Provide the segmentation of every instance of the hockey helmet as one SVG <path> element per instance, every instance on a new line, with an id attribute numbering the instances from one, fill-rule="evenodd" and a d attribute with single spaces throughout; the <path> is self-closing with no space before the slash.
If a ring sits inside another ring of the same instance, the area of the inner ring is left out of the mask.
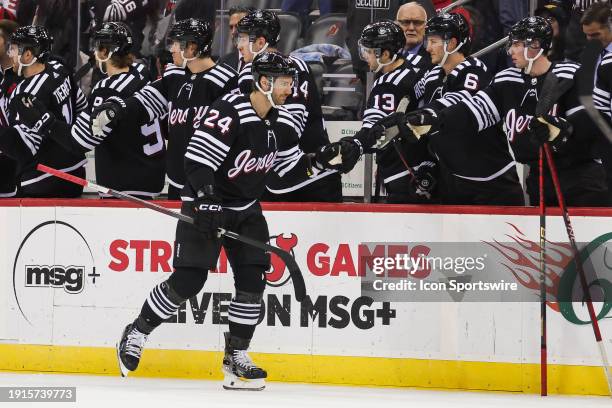
<path id="1" fill-rule="evenodd" d="M 209 23 L 201 19 L 191 18 L 176 22 L 172 27 L 167 37 L 169 45 L 173 42 L 180 42 L 183 50 L 189 42 L 196 43 L 198 50 L 198 56 L 206 56 L 210 54 L 212 47 L 214 33 Z"/>
<path id="2" fill-rule="evenodd" d="M 122 56 L 127 54 L 131 51 L 133 44 L 133 40 L 131 31 L 125 23 L 119 22 L 107 22 L 102 25 L 102 27 L 93 34 L 93 44 L 96 50 L 101 47 L 105 48 L 111 53 Z"/>
<path id="3" fill-rule="evenodd" d="M 445 13 L 433 17 L 427 22 L 426 29 L 426 36 L 434 35 L 438 35 L 446 42 L 453 38 L 457 40 L 458 46 L 455 52 L 459 51 L 465 56 L 469 55 L 471 47 L 471 41 L 469 24 L 463 15 L 456 13 Z"/>
<path id="4" fill-rule="evenodd" d="M 289 76 L 293 78 L 293 84 L 295 84 L 297 79 L 297 70 L 294 63 L 289 57 L 277 52 L 260 52 L 254 59 L 252 65 L 252 70 L 254 87 L 265 95 L 273 107 L 278 107 L 272 97 L 274 86 L 274 80 L 276 77 Z M 262 89 L 259 82 L 262 76 L 269 78 L 271 84 L 270 89 L 266 91 Z"/>
<path id="5" fill-rule="evenodd" d="M 34 25 L 19 27 L 10 37 L 10 44 L 18 47 L 19 55 L 22 55 L 25 50 L 30 50 L 35 57 L 40 61 L 45 61 L 51 53 L 51 49 L 53 41 L 53 37 L 49 33 L 45 27 Z"/>
<path id="6" fill-rule="evenodd" d="M 365 48 L 374 49 L 376 54 L 377 58 L 381 57 L 384 50 L 388 51 L 392 57 L 398 54 L 405 44 L 406 39 L 403 31 L 397 24 L 389 20 L 385 20 L 373 23 L 366 26 L 361 33 L 358 43 L 360 49 Z"/>
<path id="7" fill-rule="evenodd" d="M 264 52 L 256 56 L 252 64 L 252 71 L 255 83 L 257 83 L 259 78 L 262 76 L 276 77 L 281 76 L 288 76 L 295 77 L 297 72 L 296 68 L 292 60 L 288 57 L 278 52 Z"/>
<path id="8" fill-rule="evenodd" d="M 531 47 L 534 40 L 537 40 L 539 44 L 539 48 L 542 48 L 545 52 L 549 50 L 552 44 L 553 31 L 550 22 L 545 18 L 537 16 L 531 16 L 523 19 L 516 23 L 511 29 L 509 33 L 509 38 L 508 47 L 515 41 L 525 41 L 525 47 Z"/>
<path id="9" fill-rule="evenodd" d="M 280 34 L 281 28 L 278 16 L 273 12 L 269 10 L 263 10 L 259 9 L 250 12 L 246 15 L 238 22 L 237 29 L 238 33 L 248 34 L 249 38 L 249 42 L 253 43 L 258 37 L 263 37 L 270 46 L 276 46 L 280 38 Z"/>

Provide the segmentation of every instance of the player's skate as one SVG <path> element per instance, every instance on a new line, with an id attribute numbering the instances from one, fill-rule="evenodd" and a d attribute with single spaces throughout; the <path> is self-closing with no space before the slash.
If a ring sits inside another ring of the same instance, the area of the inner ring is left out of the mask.
<path id="1" fill-rule="evenodd" d="M 223 388 L 230 390 L 245 390 L 258 391 L 265 389 L 265 379 L 267 375 L 266 371 L 261 368 L 256 366 L 247 354 L 246 350 L 236 349 L 230 345 L 230 333 L 224 333 L 225 339 L 225 353 L 223 361 L 224 381 Z"/>
<path id="2" fill-rule="evenodd" d="M 116 345 L 117 356 L 122 377 L 126 377 L 130 371 L 134 371 L 138 366 L 145 343 L 147 339 L 147 335 L 137 330 L 134 323 L 126 325 L 120 340 Z"/>

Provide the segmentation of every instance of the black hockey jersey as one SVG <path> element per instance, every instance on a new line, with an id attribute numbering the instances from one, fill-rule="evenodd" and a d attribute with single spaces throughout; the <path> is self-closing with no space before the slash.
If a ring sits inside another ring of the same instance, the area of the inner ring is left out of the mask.
<path id="1" fill-rule="evenodd" d="M 612 89 L 612 52 L 609 52 L 603 56 L 597 69 L 597 76 L 593 94 L 593 101 L 596 108 L 610 121 L 612 121 L 612 99 L 611 95 Z"/>
<path id="2" fill-rule="evenodd" d="M 163 77 L 146 86 L 133 97 L 126 101 L 130 112 L 134 110 L 137 118 L 143 123 L 151 122 L 156 119 L 167 118 L 168 131 L 167 174 L 170 184 L 179 189 L 183 187 L 185 179 L 184 157 L 188 143 L 195 130 L 200 127 L 210 105 L 221 96 L 237 89 L 237 73 L 230 67 L 226 65 L 216 65 L 205 71 L 196 74 L 171 64 L 166 67 Z"/>
<path id="3" fill-rule="evenodd" d="M 408 97 L 410 101 L 406 112 L 416 109 L 417 103 L 414 94 L 415 85 L 419 78 L 419 73 L 415 67 L 414 59 L 406 59 L 402 65 L 392 71 L 379 75 L 373 84 L 363 115 L 362 131 L 366 131 L 381 119 L 396 111 L 402 97 Z M 387 185 L 392 182 L 397 185 L 403 185 L 410 191 L 409 180 L 410 174 L 393 147 L 389 145 L 384 150 L 377 152 L 378 169 L 381 173 L 383 183 Z M 432 158 L 427 149 L 427 142 L 423 139 L 419 143 L 403 146 L 407 163 L 414 168 L 425 162 L 431 162 Z"/>
<path id="4" fill-rule="evenodd" d="M 8 102 L 10 95 L 21 79 L 14 73 L 12 66 L 4 70 L 0 70 L 1 77 L 0 82 L 0 127 L 5 127 L 9 126 L 8 121 Z M 0 152 L 0 198 L 12 197 L 16 195 L 17 191 L 16 175 L 17 165 L 15 160 Z"/>
<path id="5" fill-rule="evenodd" d="M 491 84 L 471 98 L 467 99 L 445 111 L 444 123 L 452 123 L 456 131 L 466 128 L 481 131 L 502 122 L 505 134 L 512 147 L 516 161 L 523 163 L 535 163 L 538 158 L 538 147 L 531 142 L 528 131 L 529 123 L 534 114 L 546 74 L 534 78 L 515 68 L 509 68 L 496 74 Z M 583 106 L 578 101 L 576 87 L 574 86 L 560 98 L 550 111 L 552 115 L 562 117 L 572 123 L 574 131 L 565 150 L 559 154 L 555 154 L 558 167 L 568 166 L 575 162 L 591 160 L 598 157 L 592 146 L 598 133 L 586 113 Z M 552 63 L 550 70 L 558 77 L 573 80 L 579 65 L 571 62 Z"/>
<path id="6" fill-rule="evenodd" d="M 50 61 L 42 72 L 21 81 L 12 93 L 9 100 L 8 119 L 10 125 L 17 125 L 23 143 L 31 153 L 30 157 L 22 156 L 18 159 L 18 178 L 20 182 L 20 194 L 24 196 L 47 196 L 55 193 L 46 181 L 51 176 L 36 170 L 36 164 L 41 163 L 69 173 L 80 170 L 86 163 L 84 154 L 76 154 L 67 150 L 56 142 L 20 125 L 17 113 L 11 104 L 19 95 L 26 94 L 34 95 L 38 99 L 52 112 L 57 119 L 72 125 L 79 111 L 87 107 L 87 102 L 82 93 L 75 83 L 68 70 L 59 63 Z"/>
<path id="7" fill-rule="evenodd" d="M 297 80 L 293 88 L 293 94 L 288 97 L 282 107 L 291 113 L 298 133 L 300 149 L 307 153 L 315 153 L 319 147 L 329 144 L 329 138 L 325 126 L 321 106 L 321 99 L 312 74 L 307 64 L 299 58 L 290 57 L 297 70 Z M 284 177 L 280 178 L 276 173 L 270 174 L 268 182 L 268 189 L 275 194 L 285 193 L 297 190 L 324 177 L 337 173 L 335 170 L 327 170 L 309 178 L 306 182 L 301 178 Z M 245 63 L 240 72 L 238 81 L 241 92 L 246 95 L 250 94 L 253 88 L 252 63 Z"/>
<path id="8" fill-rule="evenodd" d="M 429 136 L 429 142 L 430 150 L 447 171 L 458 177 L 478 181 L 489 181 L 504 174 L 509 170 L 515 171 L 515 162 L 510 152 L 507 140 L 499 125 L 482 131 L 486 133 L 482 138 L 475 132 L 453 132 L 452 138 L 435 134 Z M 424 76 L 415 86 L 415 94 L 419 99 L 419 107 L 424 108 L 430 108 L 437 111 L 455 104 L 464 98 L 468 98 L 490 83 L 491 77 L 485 64 L 476 58 L 469 57 L 460 63 L 447 75 L 442 67 L 436 66 L 427 72 Z"/>
<path id="9" fill-rule="evenodd" d="M 262 119 L 256 114 L 248 95 L 227 94 L 212 104 L 190 142 L 186 154 L 186 168 L 189 180 L 182 192 L 183 200 L 188 201 L 193 199 L 195 192 L 210 182 L 199 180 L 197 169 L 205 166 L 214 172 L 214 183 L 217 194 L 222 198 L 224 205 L 229 208 L 245 208 L 256 201 L 264 192 L 268 172 L 272 170 L 282 177 L 295 175 L 305 180 L 309 177 L 308 172 L 308 159 L 298 146 L 298 134 L 291 114 L 285 108 L 271 109 L 266 118 Z"/>
<path id="10" fill-rule="evenodd" d="M 100 81 L 93 88 L 89 101 L 90 109 L 80 113 L 72 127 L 65 123 L 58 123 L 50 133 L 51 137 L 67 149 L 77 153 L 82 153 L 95 149 L 96 180 L 100 184 L 116 190 L 145 198 L 155 197 L 162 191 L 165 179 L 165 145 L 162 128 L 158 119 L 143 125 L 129 117 L 117 124 L 115 129 L 110 128 L 101 136 L 93 136 L 91 129 L 91 109 L 101 104 L 111 96 L 126 98 L 140 90 L 148 82 L 139 72 L 136 67 L 131 67 L 128 72 L 117 74 Z"/>

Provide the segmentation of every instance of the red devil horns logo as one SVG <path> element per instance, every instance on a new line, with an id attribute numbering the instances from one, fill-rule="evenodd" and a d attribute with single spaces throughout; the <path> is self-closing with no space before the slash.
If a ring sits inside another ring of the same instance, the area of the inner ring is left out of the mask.
<path id="1" fill-rule="evenodd" d="M 272 286 L 282 286 L 288 279 L 288 278 L 280 282 L 285 273 L 286 267 L 285 263 L 275 254 L 271 254 L 271 269 L 266 275 L 267 282 Z M 274 245 L 279 248 L 292 253 L 298 242 L 298 238 L 295 234 L 291 233 L 290 237 L 286 237 L 281 234 L 275 237 L 270 237 L 272 242 L 274 238 Z"/>

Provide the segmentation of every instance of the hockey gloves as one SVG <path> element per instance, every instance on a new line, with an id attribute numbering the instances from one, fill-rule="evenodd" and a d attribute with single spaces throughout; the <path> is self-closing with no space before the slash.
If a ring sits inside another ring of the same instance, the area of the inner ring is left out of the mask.
<path id="1" fill-rule="evenodd" d="M 323 169 L 331 169 L 336 170 L 342 173 L 347 173 L 352 170 L 358 161 L 360 156 L 364 152 L 360 141 L 352 137 L 346 137 L 337 142 L 322 146 L 314 155 L 315 167 L 318 163 Z"/>
<path id="2" fill-rule="evenodd" d="M 415 190 L 415 194 L 420 197 L 427 199 L 431 199 L 433 191 L 436 185 L 436 179 L 434 175 L 435 171 L 435 164 L 432 162 L 424 162 L 419 165 L 414 173 L 415 178 L 413 179 Z"/>
<path id="3" fill-rule="evenodd" d="M 198 191 L 197 196 L 193 202 L 194 219 L 196 227 L 209 239 L 214 239 L 219 236 L 218 229 L 224 226 L 224 215 L 221 201 L 214 193 L 212 186 L 205 186 L 203 190 Z"/>
<path id="4" fill-rule="evenodd" d="M 104 129 L 110 126 L 111 127 L 120 120 L 126 114 L 126 104 L 124 100 L 116 96 L 108 97 L 100 106 L 94 108 L 92 112 L 92 132 L 94 136 L 100 137 L 104 137 Z"/>
<path id="5" fill-rule="evenodd" d="M 41 135 L 47 133 L 55 120 L 55 116 L 47 109 L 43 103 L 33 96 L 29 95 L 25 95 L 17 98 L 14 105 L 19 116 L 19 122 L 28 128 Z"/>
<path id="6" fill-rule="evenodd" d="M 407 138 L 407 140 L 413 140 L 414 136 L 412 130 L 407 126 L 405 113 L 401 112 L 394 112 L 378 121 L 372 130 L 382 127 L 383 131 L 380 135 L 375 135 L 377 136 L 373 145 L 376 148 L 380 150 L 385 148 L 394 138 L 399 137 Z"/>
<path id="7" fill-rule="evenodd" d="M 548 142 L 551 148 L 554 152 L 559 153 L 567 143 L 572 132 L 572 127 L 570 123 L 564 119 L 547 114 L 536 118 L 532 118 L 529 125 L 529 131 L 531 142 L 539 147 Z"/>
<path id="8" fill-rule="evenodd" d="M 412 141 L 414 142 L 419 140 L 423 136 L 429 133 L 434 133 L 440 130 L 440 120 L 436 112 L 431 109 L 426 109 L 409 113 L 406 117 L 406 124 L 412 132 Z"/>

